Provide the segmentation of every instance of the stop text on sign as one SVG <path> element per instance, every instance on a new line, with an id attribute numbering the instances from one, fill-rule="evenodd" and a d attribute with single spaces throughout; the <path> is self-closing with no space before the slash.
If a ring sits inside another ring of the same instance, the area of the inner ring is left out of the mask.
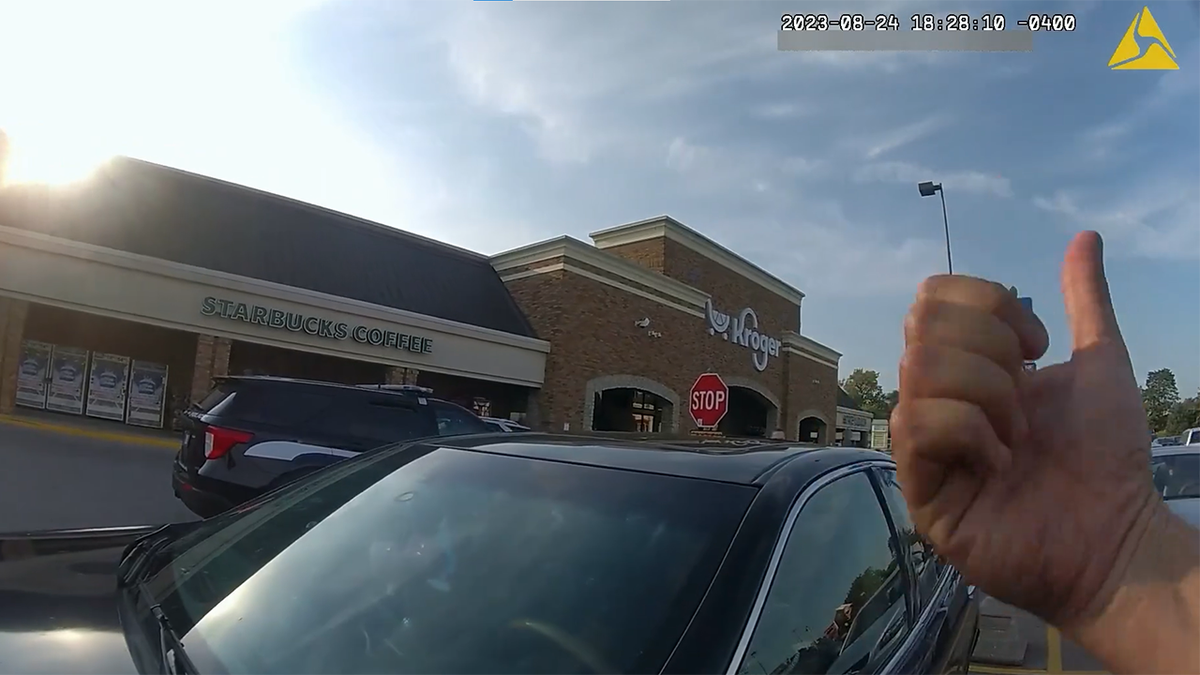
<path id="1" fill-rule="evenodd" d="M 723 391 L 698 391 L 692 393 L 692 407 L 699 411 L 716 411 L 726 404 L 727 398 L 727 394 Z"/>
<path id="2" fill-rule="evenodd" d="M 688 400 L 690 414 L 697 427 L 704 429 L 716 428 L 727 412 L 729 403 L 729 389 L 721 377 L 715 373 L 704 373 L 699 376 L 690 390 Z"/>

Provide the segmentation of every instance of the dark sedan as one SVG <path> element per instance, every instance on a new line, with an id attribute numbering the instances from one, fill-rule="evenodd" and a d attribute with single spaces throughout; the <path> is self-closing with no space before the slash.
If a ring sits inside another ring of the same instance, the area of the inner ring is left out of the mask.
<path id="1" fill-rule="evenodd" d="M 912 529 L 887 455 L 856 449 L 677 441 L 656 443 L 511 433 L 411 444 L 353 458 L 206 521 L 160 527 L 0 536 L 0 671 L 31 673 L 191 672 L 210 673 L 788 673 L 965 672 L 978 630 L 978 605 L 957 573 L 939 562 Z"/>

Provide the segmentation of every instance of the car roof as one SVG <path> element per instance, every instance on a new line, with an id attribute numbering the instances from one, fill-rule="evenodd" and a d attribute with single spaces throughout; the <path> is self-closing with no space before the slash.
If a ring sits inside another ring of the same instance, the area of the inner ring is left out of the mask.
<path id="1" fill-rule="evenodd" d="M 859 448 L 825 447 L 778 441 L 754 441 L 743 439 L 629 439 L 597 436 L 540 433 L 536 432 L 518 435 L 491 435 L 452 437 L 437 441 L 437 446 L 486 452 L 496 454 L 666 475 L 750 485 L 761 484 L 778 470 L 796 459 L 803 459 L 815 470 L 824 471 L 845 464 L 871 459 L 891 460 L 887 454 Z"/>

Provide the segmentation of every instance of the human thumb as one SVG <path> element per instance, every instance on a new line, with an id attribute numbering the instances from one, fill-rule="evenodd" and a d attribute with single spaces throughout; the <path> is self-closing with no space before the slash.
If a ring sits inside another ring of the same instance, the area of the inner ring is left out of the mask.
<path id="1" fill-rule="evenodd" d="M 1099 234 L 1092 231 L 1085 231 L 1077 234 L 1069 244 L 1064 257 L 1061 281 L 1066 313 L 1072 336 L 1072 350 L 1076 352 L 1104 343 L 1123 345 L 1103 267 L 1103 243 Z"/>

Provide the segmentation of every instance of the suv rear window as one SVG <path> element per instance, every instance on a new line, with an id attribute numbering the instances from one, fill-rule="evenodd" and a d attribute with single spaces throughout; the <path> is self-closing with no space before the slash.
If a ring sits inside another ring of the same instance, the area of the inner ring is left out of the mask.
<path id="1" fill-rule="evenodd" d="M 437 430 L 432 421 L 432 416 L 415 405 L 371 402 L 357 398 L 345 401 L 310 421 L 308 428 L 316 432 L 334 437 L 370 440 L 383 444 L 437 435 Z"/>
<path id="2" fill-rule="evenodd" d="M 197 410 L 202 413 L 207 413 L 218 404 L 224 400 L 232 392 L 232 388 L 228 385 L 222 384 L 213 388 L 196 406 Z"/>
<path id="3" fill-rule="evenodd" d="M 467 410 L 456 405 L 431 401 L 430 403 L 436 417 L 438 429 L 438 435 L 442 436 L 468 434 L 492 433 L 493 429 L 485 422 Z"/>
<path id="4" fill-rule="evenodd" d="M 328 407 L 333 399 L 329 395 L 280 387 L 241 386 L 235 389 L 206 412 L 211 415 L 246 423 L 279 426 L 290 426 L 304 421 Z"/>

